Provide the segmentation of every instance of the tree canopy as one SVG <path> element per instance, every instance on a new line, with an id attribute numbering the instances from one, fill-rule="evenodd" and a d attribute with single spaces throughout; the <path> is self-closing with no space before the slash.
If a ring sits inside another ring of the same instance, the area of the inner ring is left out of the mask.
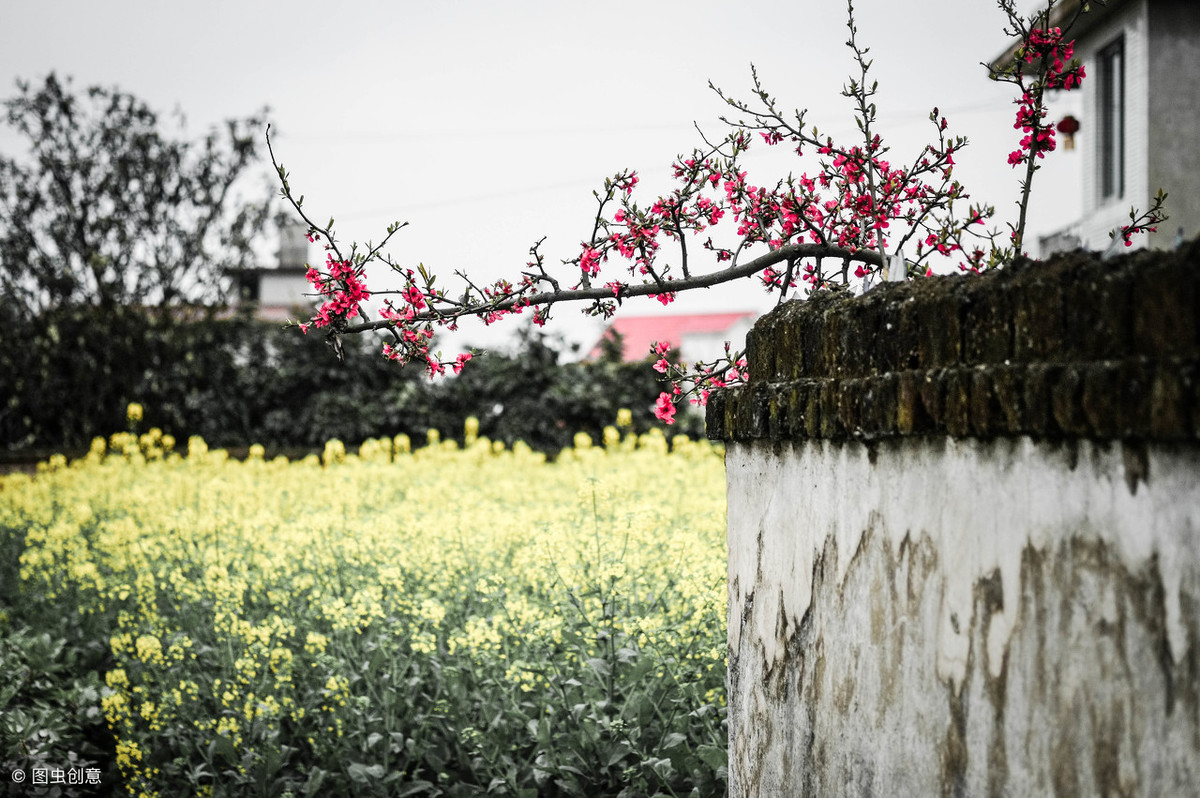
<path id="1" fill-rule="evenodd" d="M 0 153 L 0 295 L 31 317 L 53 307 L 88 305 L 103 307 L 211 302 L 221 298 L 230 271 L 253 264 L 252 242 L 263 228 L 267 216 L 266 190 L 246 183 L 257 157 L 265 112 L 245 119 L 232 119 L 197 140 L 192 140 L 173 132 L 145 102 L 118 89 L 94 86 L 80 92 L 52 72 L 39 87 L 20 80 L 17 95 L 3 102 L 5 123 L 27 142 L 26 153 Z"/>

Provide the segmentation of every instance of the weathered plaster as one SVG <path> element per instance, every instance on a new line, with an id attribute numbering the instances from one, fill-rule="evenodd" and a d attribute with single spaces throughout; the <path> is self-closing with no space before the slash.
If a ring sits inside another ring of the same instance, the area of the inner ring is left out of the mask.
<path id="1" fill-rule="evenodd" d="M 1200 683 L 1200 453 L 1191 445 L 1035 441 L 1029 438 L 983 440 L 910 436 L 869 444 L 840 440 L 731 443 L 728 447 L 730 795 L 1155 795 L 1200 793 Z"/>

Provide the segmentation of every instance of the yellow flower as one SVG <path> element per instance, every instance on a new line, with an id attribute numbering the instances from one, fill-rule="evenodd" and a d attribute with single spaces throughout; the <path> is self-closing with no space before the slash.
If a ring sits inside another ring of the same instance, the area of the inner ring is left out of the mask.
<path id="1" fill-rule="evenodd" d="M 209 447 L 202 437 L 197 435 L 192 435 L 188 441 L 188 456 L 189 460 L 197 460 L 202 461 L 209 451 Z"/>
<path id="2" fill-rule="evenodd" d="M 337 439 L 330 439 L 325 445 L 322 457 L 322 461 L 325 466 L 344 463 L 346 459 L 346 452 L 344 443 Z"/>
<path id="3" fill-rule="evenodd" d="M 410 641 L 410 646 L 413 652 L 417 654 L 430 655 L 437 653 L 437 638 L 429 632 L 425 631 L 419 631 L 413 635 Z"/>
<path id="4" fill-rule="evenodd" d="M 276 648 L 271 651 L 270 658 L 270 668 L 278 677 L 284 680 L 290 677 L 292 667 L 293 657 L 291 650 L 283 648 Z"/>
<path id="5" fill-rule="evenodd" d="M 163 661 L 163 654 L 161 644 L 158 638 L 152 635 L 143 635 L 138 637 L 135 643 L 136 646 L 137 658 L 147 664 L 161 665 Z"/>
<path id="6" fill-rule="evenodd" d="M 123 740 L 118 740 L 116 746 L 116 755 L 118 766 L 124 771 L 133 771 L 136 763 L 141 761 L 143 757 L 142 751 L 137 744 Z"/>
<path id="7" fill-rule="evenodd" d="M 124 634 L 115 635 L 110 638 L 110 647 L 114 655 L 118 657 L 122 656 L 125 651 L 129 649 L 132 644 L 132 636 L 126 633 Z"/>
<path id="8" fill-rule="evenodd" d="M 236 718 L 231 716 L 224 716 L 219 719 L 217 724 L 216 731 L 218 735 L 225 736 L 234 742 L 235 746 L 240 743 L 240 726 Z"/>
<path id="9" fill-rule="evenodd" d="M 127 406 L 127 419 L 130 424 L 140 422 L 143 418 L 143 406 L 138 403 L 129 403 Z"/>

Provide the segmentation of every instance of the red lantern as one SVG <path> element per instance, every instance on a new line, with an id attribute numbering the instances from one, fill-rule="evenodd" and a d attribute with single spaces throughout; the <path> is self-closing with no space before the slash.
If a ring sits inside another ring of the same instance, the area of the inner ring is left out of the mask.
<path id="1" fill-rule="evenodd" d="M 1073 115 L 1067 115 L 1056 126 L 1057 131 L 1064 135 L 1064 149 L 1070 150 L 1074 148 L 1074 135 L 1080 128 L 1080 123 Z"/>

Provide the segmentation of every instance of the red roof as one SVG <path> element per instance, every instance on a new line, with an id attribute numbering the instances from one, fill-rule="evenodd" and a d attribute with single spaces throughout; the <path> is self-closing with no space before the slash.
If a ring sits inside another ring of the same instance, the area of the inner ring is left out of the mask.
<path id="1" fill-rule="evenodd" d="M 730 329 L 743 320 L 758 316 L 755 312 L 692 314 L 629 317 L 621 317 L 614 320 L 588 354 L 588 359 L 596 359 L 601 353 L 601 342 L 614 331 L 623 336 L 623 360 L 630 362 L 639 361 L 649 356 L 653 343 L 667 341 L 675 349 L 681 347 L 684 335 L 722 332 Z"/>

